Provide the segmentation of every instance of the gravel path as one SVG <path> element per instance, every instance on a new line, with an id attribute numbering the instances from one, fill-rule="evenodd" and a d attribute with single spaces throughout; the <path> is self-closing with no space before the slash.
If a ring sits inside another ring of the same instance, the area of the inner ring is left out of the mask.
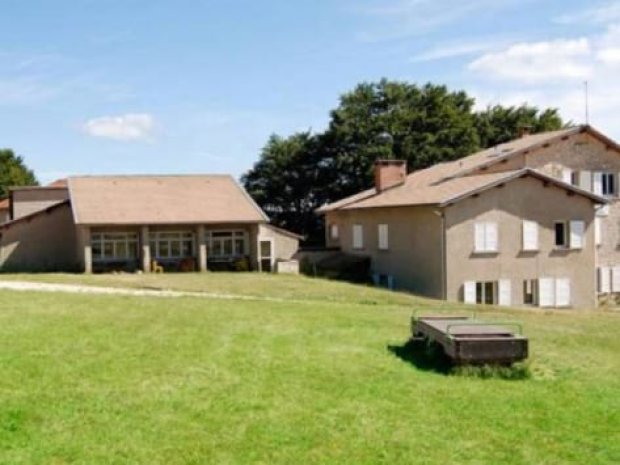
<path id="1" fill-rule="evenodd" d="M 138 289 L 95 286 L 53 283 L 45 283 L 25 281 L 0 281 L 0 290 L 52 292 L 93 294 L 116 295 L 156 297 L 165 298 L 194 297 L 233 300 L 257 300 L 276 301 L 281 302 L 286 299 L 240 295 L 205 292 L 176 291 L 170 290 Z"/>

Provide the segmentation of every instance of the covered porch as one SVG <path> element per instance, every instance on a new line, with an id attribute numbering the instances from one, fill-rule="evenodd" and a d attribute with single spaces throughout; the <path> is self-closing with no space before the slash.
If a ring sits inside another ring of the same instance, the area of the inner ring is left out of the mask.
<path id="1" fill-rule="evenodd" d="M 270 237 L 262 237 L 260 224 L 199 224 L 197 225 L 146 225 L 124 226 L 81 226 L 79 245 L 86 273 L 123 271 L 130 272 L 141 271 L 147 273 L 157 271 L 183 272 L 200 271 L 270 271 L 274 268 L 275 254 L 275 241 Z"/>

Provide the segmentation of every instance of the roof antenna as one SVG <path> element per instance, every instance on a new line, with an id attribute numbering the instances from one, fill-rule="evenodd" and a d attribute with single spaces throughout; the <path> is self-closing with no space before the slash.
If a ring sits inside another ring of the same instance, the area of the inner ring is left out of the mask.
<path id="1" fill-rule="evenodd" d="M 586 125 L 589 125 L 589 101 L 588 82 L 586 79 L 584 82 L 585 103 L 585 121 Z"/>

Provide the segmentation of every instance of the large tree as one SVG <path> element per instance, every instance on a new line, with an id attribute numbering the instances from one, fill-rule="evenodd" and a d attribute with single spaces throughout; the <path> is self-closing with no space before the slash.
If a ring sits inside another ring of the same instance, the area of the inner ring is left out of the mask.
<path id="1" fill-rule="evenodd" d="M 12 186 L 17 186 L 38 185 L 38 182 L 33 172 L 25 164 L 22 157 L 15 155 L 13 151 L 9 149 L 0 149 L 0 200 L 8 196 L 8 188 Z"/>
<path id="2" fill-rule="evenodd" d="M 495 105 L 484 110 L 476 114 L 476 128 L 480 138 L 480 143 L 483 148 L 494 146 L 508 141 L 518 137 L 519 129 L 527 129 L 533 133 L 543 132 L 555 130 L 562 128 L 564 124 L 559 114 L 557 109 L 547 109 L 541 112 L 535 107 L 525 105 L 505 107 L 499 105 Z"/>
<path id="3" fill-rule="evenodd" d="M 313 211 L 327 200 L 325 186 L 326 179 L 321 177 L 324 173 L 318 149 L 318 138 L 307 132 L 295 134 L 285 139 L 272 134 L 262 151 L 260 159 L 249 172 L 242 177 L 242 182 L 256 201 L 276 224 L 288 229 L 312 236 L 320 235 L 320 226 Z"/>
<path id="4" fill-rule="evenodd" d="M 437 163 L 456 159 L 516 137 L 520 127 L 529 126 L 532 132 L 546 131 L 560 128 L 564 125 L 556 109 L 542 110 L 526 105 L 511 107 L 494 106 L 478 113 L 474 111 L 474 100 L 463 91 L 451 92 L 445 86 L 429 84 L 419 86 L 410 83 L 382 80 L 376 83 L 363 83 L 341 97 L 338 107 L 332 110 L 328 128 L 321 134 L 299 133 L 286 138 L 273 135 L 262 151 L 260 159 L 243 178 L 243 184 L 276 224 L 307 235 L 311 243 L 320 243 L 323 237 L 320 220 L 313 212 L 318 205 L 345 197 L 372 186 L 374 160 L 381 158 L 406 159 L 409 171 L 422 169 Z"/>

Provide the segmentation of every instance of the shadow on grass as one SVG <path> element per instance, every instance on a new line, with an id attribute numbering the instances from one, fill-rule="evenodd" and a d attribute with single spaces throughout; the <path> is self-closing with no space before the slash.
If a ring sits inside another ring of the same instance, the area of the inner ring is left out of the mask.
<path id="1" fill-rule="evenodd" d="M 428 344 L 425 342 L 409 340 L 404 345 L 388 345 L 387 348 L 389 352 L 404 361 L 412 365 L 419 370 L 428 371 L 444 374 L 450 374 L 452 369 L 452 365 L 449 358 L 445 354 L 440 346 L 436 344 Z"/>
<path id="2" fill-rule="evenodd" d="M 388 351 L 402 360 L 412 365 L 419 370 L 433 372 L 446 375 L 486 379 L 521 380 L 531 379 L 532 375 L 528 362 L 515 363 L 509 366 L 481 365 L 471 365 L 455 366 L 445 354 L 440 344 L 409 340 L 404 345 L 387 345 Z"/>

